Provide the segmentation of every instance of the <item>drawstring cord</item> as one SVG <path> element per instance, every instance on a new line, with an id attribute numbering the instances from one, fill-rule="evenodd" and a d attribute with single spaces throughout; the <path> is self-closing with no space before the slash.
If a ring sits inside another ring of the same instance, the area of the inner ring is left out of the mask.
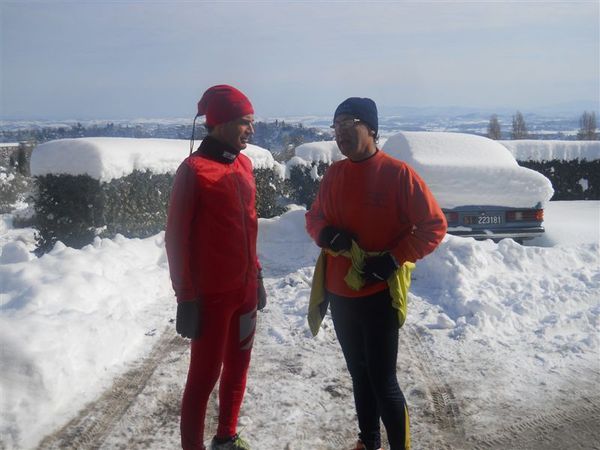
<path id="1" fill-rule="evenodd" d="M 192 132 L 190 140 L 190 156 L 191 156 L 193 149 L 194 142 L 195 128 L 196 119 L 200 116 L 197 114 L 194 119 L 193 123 Z"/>

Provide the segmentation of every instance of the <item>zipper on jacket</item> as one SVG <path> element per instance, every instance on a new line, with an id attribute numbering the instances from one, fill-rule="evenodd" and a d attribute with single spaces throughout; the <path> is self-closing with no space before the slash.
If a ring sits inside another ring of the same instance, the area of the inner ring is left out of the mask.
<path id="1" fill-rule="evenodd" d="M 249 281 L 248 280 L 250 264 L 250 253 L 248 237 L 247 228 L 247 218 L 245 213 L 244 200 L 242 195 L 239 177 L 233 170 L 233 168 L 230 169 L 233 174 L 236 181 L 238 196 L 240 203 L 242 216 L 243 226 L 244 239 L 246 250 L 246 256 L 247 260 L 245 282 Z"/>

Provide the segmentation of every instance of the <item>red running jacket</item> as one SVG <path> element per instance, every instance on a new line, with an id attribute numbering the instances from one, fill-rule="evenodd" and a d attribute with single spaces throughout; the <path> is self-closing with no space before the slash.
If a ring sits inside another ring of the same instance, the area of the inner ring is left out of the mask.
<path id="1" fill-rule="evenodd" d="M 414 262 L 433 251 L 444 237 L 447 227 L 445 216 L 425 183 L 409 165 L 379 150 L 371 157 L 358 163 L 347 159 L 336 162 L 328 170 L 322 180 L 318 194 L 311 208 L 306 214 L 307 231 L 317 243 L 320 231 L 328 224 L 351 233 L 356 239 L 358 245 L 365 251 L 390 251 L 401 265 L 407 261 Z M 364 296 L 379 292 L 387 287 L 385 282 L 372 283 L 357 291 L 352 290 L 343 282 L 351 263 L 348 257 L 327 255 L 325 283 L 328 291 L 341 296 L 351 297 Z"/>
<path id="2" fill-rule="evenodd" d="M 176 174 L 170 200 L 165 238 L 171 280 L 178 302 L 196 299 L 205 294 L 217 294 L 239 289 L 250 283 L 256 283 L 258 264 L 256 248 L 257 232 L 257 217 L 255 207 L 255 184 L 251 161 L 241 153 L 231 162 L 225 162 L 202 152 L 203 148 L 223 145 L 208 136 L 197 151 L 183 161 Z"/>

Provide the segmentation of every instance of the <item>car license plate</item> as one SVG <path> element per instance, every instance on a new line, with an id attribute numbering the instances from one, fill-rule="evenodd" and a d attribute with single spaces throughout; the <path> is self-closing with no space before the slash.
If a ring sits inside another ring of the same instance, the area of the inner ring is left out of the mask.
<path id="1" fill-rule="evenodd" d="M 490 215 L 483 213 L 484 214 L 464 216 L 463 221 L 463 225 L 499 225 L 503 223 L 503 219 L 502 215 Z"/>

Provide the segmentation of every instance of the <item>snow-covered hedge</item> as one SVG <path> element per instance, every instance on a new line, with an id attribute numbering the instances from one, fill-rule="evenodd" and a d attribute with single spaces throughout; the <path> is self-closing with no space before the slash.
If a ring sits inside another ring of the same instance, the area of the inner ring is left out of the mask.
<path id="1" fill-rule="evenodd" d="M 31 180 L 29 176 L 29 165 L 28 161 L 31 151 L 31 147 L 23 144 L 13 143 L 15 144 L 0 144 L 4 148 L 0 152 L 0 214 L 8 213 L 14 210 L 18 202 L 25 201 L 31 186 Z"/>
<path id="2" fill-rule="evenodd" d="M 113 236 L 118 233 L 128 237 L 145 237 L 164 229 L 173 175 L 180 163 L 190 153 L 188 140 L 111 138 L 82 138 L 51 141 L 37 147 L 31 156 L 31 172 L 39 189 L 35 204 L 39 252 L 48 251 L 58 239 L 71 247 L 81 247 L 91 242 L 94 236 Z M 272 217 L 281 213 L 288 202 L 310 207 L 316 195 L 321 178 L 330 165 L 343 157 L 334 140 L 299 145 L 295 150 L 295 156 L 284 165 L 276 162 L 268 150 L 250 144 L 243 152 L 253 161 L 257 187 L 257 211 L 260 218 Z M 555 192 L 554 199 L 600 199 L 600 151 L 597 143 L 568 145 L 561 141 L 526 151 L 540 141 L 503 141 L 502 144 L 519 142 L 516 152 L 521 165 L 540 172 L 552 181 Z M 384 148 L 395 156 L 393 147 L 410 149 L 413 144 L 425 144 L 432 150 L 427 157 L 435 156 L 435 165 L 449 167 L 456 162 L 444 160 L 449 154 L 448 148 L 463 152 L 474 146 L 483 149 L 480 160 L 489 162 L 492 153 L 497 154 L 502 146 L 484 138 L 453 133 L 401 133 L 387 141 Z M 440 198 L 450 195 L 455 184 L 466 178 L 448 175 L 442 184 Z M 529 155 L 550 155 L 554 160 L 523 161 L 519 158 Z M 499 157 L 512 172 L 515 164 L 508 153 Z M 505 192 L 504 187 L 489 192 L 496 194 Z M 524 198 L 521 189 L 514 198 Z M 510 175 L 511 184 L 516 179 Z M 466 171 L 472 175 L 472 167 Z M 468 190 L 473 193 L 472 183 Z M 470 157 L 478 156 L 469 152 Z"/>
<path id="3" fill-rule="evenodd" d="M 303 144 L 295 148 L 295 156 L 290 159 L 286 165 L 286 197 L 295 204 L 302 205 L 310 208 L 318 191 L 321 178 L 332 163 L 345 157 L 341 153 L 335 141 L 322 141 Z"/>
<path id="4" fill-rule="evenodd" d="M 121 234 L 127 237 L 147 237 L 164 229 L 173 176 L 180 163 L 189 153 L 189 142 L 184 140 L 109 138 L 84 138 L 52 141 L 38 146 L 32 154 L 31 168 L 38 190 L 35 202 L 38 253 L 43 253 L 51 249 L 58 240 L 71 247 L 80 248 L 92 242 L 95 236 L 110 237 Z M 257 184 L 257 210 L 260 217 L 271 217 L 283 212 L 278 197 L 282 189 L 285 168 L 274 160 L 270 152 L 257 146 L 250 145 L 243 152 L 252 160 Z"/>
<path id="5" fill-rule="evenodd" d="M 522 140 L 504 140 L 498 141 L 510 151 L 517 161 L 537 161 L 539 162 L 561 160 L 559 161 L 569 161 L 584 160 L 591 161 L 600 159 L 600 141 L 571 141 L 549 140 L 538 140 L 524 139 Z"/>
<path id="6" fill-rule="evenodd" d="M 600 141 L 515 140 L 513 141 L 499 141 L 509 150 L 522 166 L 530 168 L 541 173 L 551 180 L 555 193 L 553 200 L 600 200 Z"/>
<path id="7" fill-rule="evenodd" d="M 38 253 L 49 251 L 57 241 L 62 241 L 66 246 L 80 248 L 92 242 L 95 236 L 110 237 L 121 234 L 127 237 L 147 237 L 157 233 L 164 229 L 170 189 L 173 178 L 171 174 L 154 174 L 148 170 L 144 172 L 136 170 L 130 174 L 104 183 L 87 175 L 43 175 L 36 178 L 38 190 L 34 205 L 36 220 Z"/>
<path id="8" fill-rule="evenodd" d="M 479 136 L 457 133 L 425 132 L 401 132 L 387 139 L 383 149 L 393 156 L 407 161 L 427 180 L 443 207 L 452 207 L 464 202 L 487 203 L 495 201 L 506 205 L 523 206 L 515 202 L 524 202 L 528 205 L 546 201 L 552 196 L 552 200 L 563 200 L 600 199 L 600 142 L 566 141 L 543 141 L 531 140 L 498 142 Z M 292 195 L 299 204 L 310 205 L 318 189 L 320 179 L 331 163 L 343 158 L 334 141 L 305 144 L 296 148 L 296 156 L 287 163 L 287 176 L 292 186 Z"/>
<path id="9" fill-rule="evenodd" d="M 555 192 L 552 200 L 600 200 L 600 159 L 590 161 L 577 159 L 568 161 L 555 159 L 550 161 L 534 161 L 530 160 L 522 161 L 518 161 L 520 165 L 536 171 L 547 177 L 551 182 Z"/>

